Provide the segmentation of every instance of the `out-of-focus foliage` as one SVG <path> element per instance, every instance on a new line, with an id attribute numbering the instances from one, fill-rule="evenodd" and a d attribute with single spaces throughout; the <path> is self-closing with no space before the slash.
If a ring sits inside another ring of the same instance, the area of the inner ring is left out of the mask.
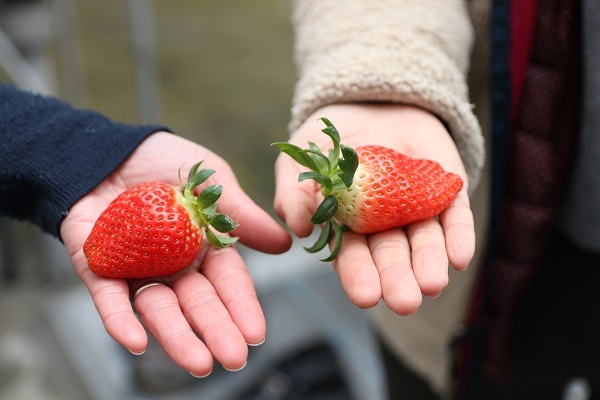
<path id="1" fill-rule="evenodd" d="M 152 4 L 159 79 L 161 113 L 159 122 L 165 124 L 178 134 L 191 139 L 217 152 L 230 162 L 243 186 L 258 202 L 270 211 L 273 187 L 272 168 L 277 152 L 269 143 L 286 138 L 290 104 L 295 77 L 289 2 L 278 0 L 247 1 L 243 0 L 179 0 L 175 1 L 153 0 Z M 120 121 L 136 122 L 137 110 L 133 55 L 127 2 L 120 0 L 76 0 L 77 25 L 85 79 L 86 107 L 94 108 Z"/>

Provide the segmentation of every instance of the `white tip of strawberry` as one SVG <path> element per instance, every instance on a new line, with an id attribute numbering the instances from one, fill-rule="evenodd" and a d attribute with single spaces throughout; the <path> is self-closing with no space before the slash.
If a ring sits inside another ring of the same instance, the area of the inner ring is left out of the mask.
<path id="1" fill-rule="evenodd" d="M 333 147 L 326 156 L 315 143 L 309 143 L 309 148 L 303 149 L 295 145 L 285 142 L 272 143 L 301 165 L 310 169 L 310 171 L 302 172 L 298 178 L 299 183 L 310 178 L 320 185 L 324 199 L 311 218 L 311 222 L 317 225 L 323 224 L 321 234 L 314 245 L 305 249 L 311 253 L 320 251 L 328 244 L 331 238 L 335 236 L 335 244 L 332 253 L 322 261 L 329 262 L 336 258 L 341 246 L 342 238 L 342 227 L 335 221 L 334 217 L 338 208 L 338 199 L 330 193 L 335 190 L 344 190 L 351 187 L 358 164 L 358 157 L 354 149 L 340 143 L 340 135 L 334 125 L 326 118 L 319 118 L 327 126 L 321 131 L 331 138 Z"/>

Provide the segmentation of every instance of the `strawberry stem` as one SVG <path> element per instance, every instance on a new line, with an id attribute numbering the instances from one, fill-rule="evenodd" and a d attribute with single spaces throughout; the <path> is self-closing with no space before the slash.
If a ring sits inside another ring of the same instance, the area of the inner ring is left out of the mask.
<path id="1" fill-rule="evenodd" d="M 235 229 L 238 225 L 235 221 L 226 215 L 217 212 L 216 202 L 221 196 L 223 190 L 222 186 L 217 184 L 208 186 L 202 190 L 198 196 L 194 196 L 194 190 L 216 172 L 211 169 L 205 169 L 199 170 L 202 160 L 191 167 L 188 176 L 188 181 L 181 186 L 182 199 L 179 200 L 188 210 L 192 219 L 200 228 L 205 230 L 207 239 L 216 248 L 224 248 L 236 242 L 239 238 L 219 235 L 215 234 L 212 230 L 213 229 L 221 233 L 228 233 Z"/>
<path id="2" fill-rule="evenodd" d="M 311 218 L 311 222 L 316 225 L 324 223 L 332 219 L 336 213 L 339 205 L 336 197 L 330 194 L 323 200 Z"/>
<path id="3" fill-rule="evenodd" d="M 321 131 L 331 138 L 333 147 L 326 156 L 314 142 L 308 142 L 309 148 L 303 149 L 295 145 L 285 142 L 277 142 L 273 144 L 301 165 L 311 170 L 299 174 L 298 178 L 299 182 L 310 179 L 321 185 L 321 192 L 324 198 L 311 218 L 311 222 L 316 225 L 322 225 L 322 230 L 316 242 L 305 250 L 311 253 L 317 252 L 323 249 L 334 236 L 336 241 L 332 252 L 327 258 L 320 260 L 328 262 L 335 259 L 341 247 L 342 239 L 342 227 L 335 221 L 334 217 L 339 207 L 338 200 L 332 192 L 349 189 L 353 182 L 355 173 L 358 166 L 358 157 L 354 149 L 340 143 L 340 135 L 334 125 L 326 118 L 319 118 L 327 126 Z"/>

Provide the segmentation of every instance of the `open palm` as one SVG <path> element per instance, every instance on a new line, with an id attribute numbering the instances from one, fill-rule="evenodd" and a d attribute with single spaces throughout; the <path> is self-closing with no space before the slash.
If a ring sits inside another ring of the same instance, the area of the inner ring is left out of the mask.
<path id="1" fill-rule="evenodd" d="M 333 264 L 344 288 L 351 301 L 361 308 L 372 307 L 383 299 L 391 310 L 401 315 L 413 313 L 421 304 L 423 296 L 438 296 L 448 283 L 448 262 L 458 270 L 464 270 L 473 256 L 475 245 L 474 223 L 467 192 L 467 177 L 462 161 L 450 135 L 438 118 L 426 111 L 412 106 L 385 104 L 372 105 L 360 104 L 339 104 L 325 107 L 317 111 L 292 135 L 290 142 L 301 147 L 312 141 L 324 150 L 330 147 L 330 139 L 321 132 L 322 126 L 318 119 L 323 116 L 332 121 L 340 132 L 342 143 L 354 148 L 361 145 L 374 144 L 389 147 L 409 156 L 437 161 L 445 169 L 459 175 L 466 184 L 450 206 L 437 217 L 414 223 L 405 227 L 370 235 L 361 235 L 345 231 L 341 249 Z M 309 220 L 322 199 L 318 186 L 311 179 L 298 184 L 296 177 L 304 168 L 283 153 L 277 159 L 275 169 L 276 185 L 275 210 L 297 236 L 306 238 L 314 227 Z"/>
<path id="2" fill-rule="evenodd" d="M 257 250 L 269 253 L 282 253 L 290 247 L 290 236 L 263 210 L 254 203 L 242 190 L 228 164 L 212 152 L 190 141 L 166 132 L 158 132 L 147 138 L 117 170 L 71 208 L 61 227 L 61 234 L 75 270 L 87 287 L 108 333 L 132 353 L 138 354 L 144 351 L 148 342 L 144 325 L 176 363 L 196 376 L 204 376 L 212 371 L 214 357 L 227 369 L 236 370 L 245 366 L 247 355 L 247 344 L 259 344 L 264 340 L 266 328 L 265 320 L 249 272 L 234 246 L 219 250 L 212 249 L 206 241 L 199 257 L 191 266 L 172 276 L 160 279 L 161 284 L 149 287 L 134 297 L 135 291 L 147 282 L 140 280 L 106 279 L 90 272 L 82 248 L 83 244 L 98 216 L 119 193 L 132 186 L 146 181 L 157 180 L 179 186 L 177 171 L 183 166 L 183 171 L 202 159 L 203 165 L 217 171 L 210 179 L 211 183 L 220 183 L 225 189 L 218 203 L 219 210 L 227 214 L 241 225 L 231 234 L 239 237 L 241 243 Z"/>

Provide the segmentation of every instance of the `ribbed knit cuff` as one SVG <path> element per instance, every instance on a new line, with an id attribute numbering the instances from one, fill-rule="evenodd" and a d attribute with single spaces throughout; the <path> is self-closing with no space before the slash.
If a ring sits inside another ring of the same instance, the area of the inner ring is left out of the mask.
<path id="1" fill-rule="evenodd" d="M 137 126 L 118 123 L 96 112 L 76 109 L 59 100 L 26 92 L 7 85 L 0 85 L 0 174 L 0 213 L 12 218 L 30 221 L 55 237 L 60 238 L 60 224 L 73 204 L 88 193 L 116 169 L 146 137 L 155 132 L 169 129 L 159 126 Z"/>

